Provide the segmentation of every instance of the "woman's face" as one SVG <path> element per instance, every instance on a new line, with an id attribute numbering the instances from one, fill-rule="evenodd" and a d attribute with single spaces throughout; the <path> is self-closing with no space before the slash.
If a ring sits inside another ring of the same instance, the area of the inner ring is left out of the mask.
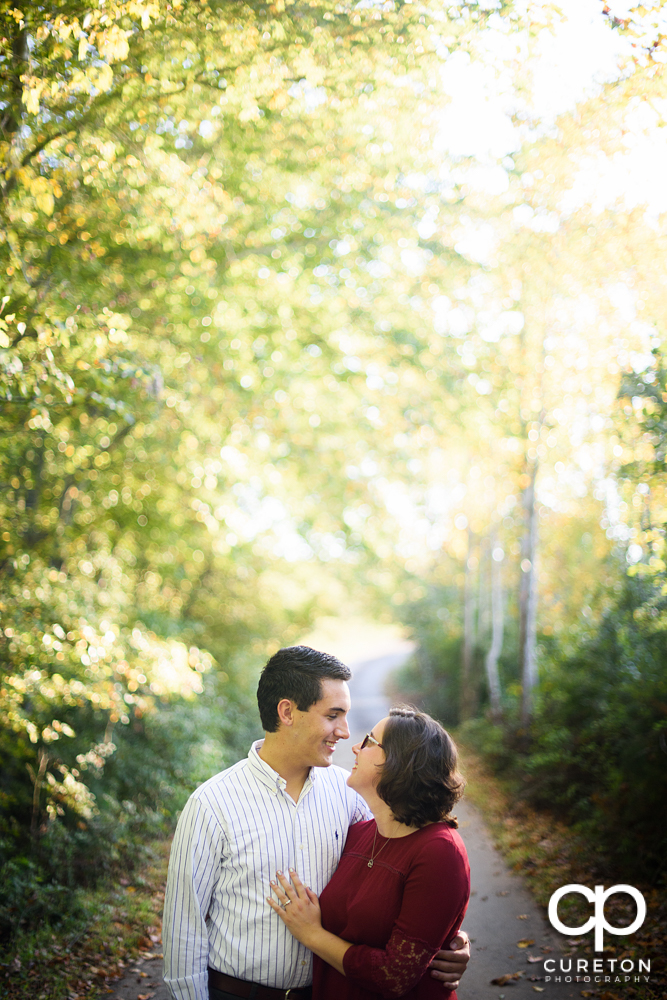
<path id="1" fill-rule="evenodd" d="M 348 786 L 363 795 L 365 791 L 372 791 L 378 783 L 381 771 L 379 766 L 385 762 L 385 754 L 383 749 L 377 745 L 383 742 L 383 731 L 388 718 L 384 718 L 374 726 L 370 733 L 371 740 L 367 741 L 366 745 L 361 749 L 362 740 L 351 748 L 357 760 L 347 781 Z"/>

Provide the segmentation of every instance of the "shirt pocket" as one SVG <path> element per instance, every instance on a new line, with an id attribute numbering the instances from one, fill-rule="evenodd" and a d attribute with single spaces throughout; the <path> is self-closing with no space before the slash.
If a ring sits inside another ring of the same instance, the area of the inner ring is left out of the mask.
<path id="1" fill-rule="evenodd" d="M 290 863 L 288 858 L 276 857 L 276 850 L 267 849 L 263 843 L 263 839 L 252 833 L 237 838 L 232 855 L 229 859 L 228 869 L 239 889 L 262 901 L 271 893 L 270 881 L 275 880 L 278 867 L 286 872 Z"/>

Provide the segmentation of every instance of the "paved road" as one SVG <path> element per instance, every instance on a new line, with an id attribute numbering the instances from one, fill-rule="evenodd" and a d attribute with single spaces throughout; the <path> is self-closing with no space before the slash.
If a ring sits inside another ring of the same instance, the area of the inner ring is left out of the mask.
<path id="1" fill-rule="evenodd" d="M 504 994 L 507 999 L 524 1000 L 542 994 L 545 1000 L 569 1000 L 580 995 L 586 984 L 546 982 L 542 960 L 562 956 L 563 937 L 553 931 L 525 886 L 521 877 L 510 870 L 497 850 L 479 812 L 464 799 L 456 808 L 460 832 L 468 853 L 471 870 L 471 899 L 463 925 L 471 939 L 471 961 L 458 993 L 459 1000 L 494 1000 Z M 504 986 L 492 985 L 491 979 L 522 972 L 521 978 Z M 529 947 L 519 947 L 518 942 L 534 941 Z M 538 962 L 529 962 L 528 958 L 539 958 Z"/>
<path id="2" fill-rule="evenodd" d="M 472 878 L 472 896 L 464 924 L 472 943 L 472 960 L 458 993 L 459 1000 L 523 1000 L 543 994 L 544 1000 L 571 1000 L 579 997 L 586 984 L 546 982 L 542 959 L 560 955 L 563 944 L 562 937 L 551 930 L 519 876 L 509 870 L 496 849 L 479 813 L 464 800 L 457 807 L 460 828 L 469 856 Z M 406 661 L 412 648 L 406 643 L 392 652 L 375 659 L 351 665 L 354 672 L 351 688 L 353 707 L 349 717 L 351 739 L 337 749 L 333 762 L 350 769 L 354 760 L 350 747 L 388 713 L 389 701 L 384 692 L 388 676 Z M 157 1000 L 168 1000 L 168 994 L 161 980 L 161 960 L 157 958 L 136 963 L 129 974 L 115 988 L 115 996 L 124 1000 L 136 1000 L 139 995 Z M 490 984 L 492 979 L 521 972 L 521 978 L 503 985 Z M 526 948 L 518 947 L 518 941 L 534 941 Z M 540 961 L 528 962 L 529 956 Z"/>
<path id="3" fill-rule="evenodd" d="M 350 747 L 372 729 L 375 724 L 387 715 L 390 703 L 385 693 L 385 687 L 390 674 L 404 664 L 411 654 L 413 648 L 412 644 L 406 642 L 393 652 L 362 663 L 350 663 L 354 675 L 350 684 L 352 707 L 348 717 L 351 738 L 338 746 L 334 756 L 334 763 L 351 770 L 354 763 L 354 756 Z"/>
<path id="4" fill-rule="evenodd" d="M 459 1000 L 496 1000 L 503 995 L 508 999 L 523 1000 L 543 993 L 545 1000 L 567 1000 L 579 996 L 585 984 L 546 983 L 542 959 L 561 954 L 562 940 L 549 926 L 518 875 L 510 871 L 493 845 L 492 839 L 478 811 L 464 800 L 455 809 L 471 864 L 472 894 L 464 925 L 471 938 L 472 960 L 458 993 Z M 337 749 L 334 762 L 344 767 L 351 767 L 354 759 L 350 748 L 387 713 L 391 703 L 384 692 L 389 675 L 404 663 L 412 650 L 407 645 L 395 652 L 360 664 L 352 664 L 354 675 L 351 683 L 352 709 L 349 716 L 351 739 Z M 500 986 L 491 984 L 491 979 L 522 972 L 521 978 Z M 519 949 L 517 942 L 531 939 L 535 944 Z M 528 962 L 528 956 L 541 958 L 536 962 Z"/>

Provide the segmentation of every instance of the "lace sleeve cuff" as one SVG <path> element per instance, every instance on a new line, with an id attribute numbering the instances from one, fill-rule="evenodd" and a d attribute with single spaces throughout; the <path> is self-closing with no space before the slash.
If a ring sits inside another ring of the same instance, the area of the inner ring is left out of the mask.
<path id="1" fill-rule="evenodd" d="M 362 945 L 354 945 L 345 953 L 343 964 L 346 976 L 355 983 L 374 992 L 379 993 L 388 1000 L 404 995 L 422 978 L 432 959 L 439 949 L 420 940 L 404 936 L 395 929 L 385 949 L 380 949 Z"/>

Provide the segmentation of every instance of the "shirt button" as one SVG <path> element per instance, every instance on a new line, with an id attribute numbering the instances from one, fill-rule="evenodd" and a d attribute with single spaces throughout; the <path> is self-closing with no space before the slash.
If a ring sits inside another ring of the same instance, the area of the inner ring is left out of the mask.
<path id="1" fill-rule="evenodd" d="M 305 845 L 302 844 L 298 845 L 300 850 L 304 850 L 304 846 Z"/>
<path id="2" fill-rule="evenodd" d="M 304 966 L 308 963 L 307 962 L 306 960 L 302 960 L 301 963 L 302 966 Z"/>

